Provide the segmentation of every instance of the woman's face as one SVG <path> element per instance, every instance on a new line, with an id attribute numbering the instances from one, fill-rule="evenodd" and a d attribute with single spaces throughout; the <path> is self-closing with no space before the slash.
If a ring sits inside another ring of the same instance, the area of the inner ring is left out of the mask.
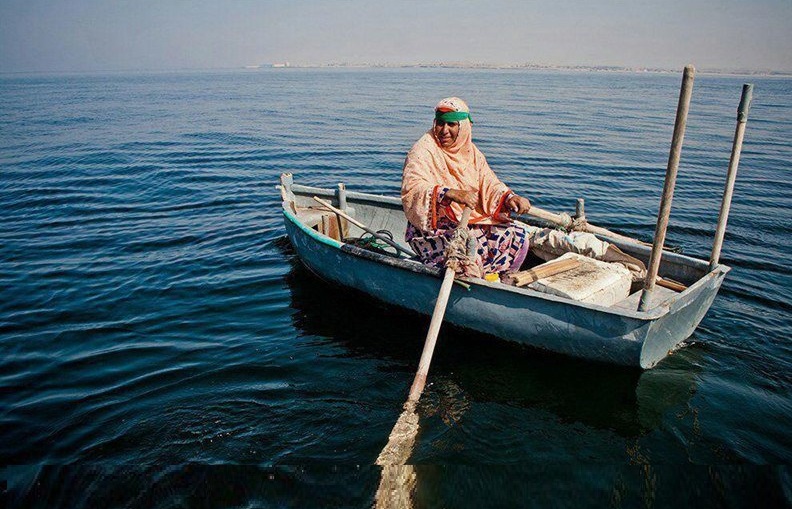
<path id="1" fill-rule="evenodd" d="M 434 125 L 434 133 L 436 138 L 442 147 L 447 148 L 451 147 L 456 140 L 458 136 L 460 128 L 459 122 L 447 122 L 440 120 L 435 120 Z"/>

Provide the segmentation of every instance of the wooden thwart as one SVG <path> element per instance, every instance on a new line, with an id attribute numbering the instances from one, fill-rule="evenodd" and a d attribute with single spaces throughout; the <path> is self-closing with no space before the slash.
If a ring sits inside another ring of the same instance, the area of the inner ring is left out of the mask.
<path id="1" fill-rule="evenodd" d="M 517 272 L 509 275 L 504 278 L 506 283 L 520 287 L 525 286 L 538 280 L 571 270 L 580 266 L 580 261 L 573 259 L 566 259 L 546 263 L 528 270 Z"/>

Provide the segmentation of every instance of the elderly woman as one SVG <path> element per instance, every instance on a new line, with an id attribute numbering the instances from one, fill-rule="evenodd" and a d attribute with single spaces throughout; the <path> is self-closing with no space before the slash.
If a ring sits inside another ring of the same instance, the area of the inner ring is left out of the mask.
<path id="1" fill-rule="evenodd" d="M 478 244 L 475 264 L 464 268 L 465 276 L 482 277 L 487 274 L 498 274 L 519 269 L 527 254 L 529 245 L 525 228 L 509 220 L 510 212 L 525 213 L 531 208 L 530 201 L 517 195 L 498 179 L 487 163 L 485 158 L 472 141 L 472 123 L 468 106 L 460 98 L 452 97 L 440 101 L 436 106 L 433 127 L 417 141 L 407 155 L 404 166 L 401 195 L 404 210 L 408 220 L 406 239 L 425 264 L 438 267 L 445 265 L 444 252 L 466 205 L 473 210 L 469 223 L 471 234 Z"/>

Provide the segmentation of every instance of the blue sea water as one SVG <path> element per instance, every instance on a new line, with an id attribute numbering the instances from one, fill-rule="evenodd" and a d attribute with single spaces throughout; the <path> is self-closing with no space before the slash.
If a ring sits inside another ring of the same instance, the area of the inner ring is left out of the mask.
<path id="1" fill-rule="evenodd" d="M 460 95 L 471 105 L 475 140 L 500 178 L 544 209 L 570 211 L 583 196 L 589 221 L 635 237 L 651 240 L 668 153 L 681 76 L 664 74 L 425 69 L 272 69 L 249 71 L 19 75 L 0 75 L 0 460 L 4 499 L 13 507 L 210 507 L 371 506 L 380 475 L 373 463 L 398 416 L 418 362 L 428 320 L 322 283 L 299 264 L 285 236 L 276 186 L 280 172 L 293 172 L 298 183 L 396 195 L 405 151 L 430 125 L 433 105 L 443 96 Z M 419 412 L 422 426 L 412 459 L 417 465 L 416 507 L 501 506 L 660 507 L 678 503 L 741 507 L 759 498 L 774 506 L 792 504 L 792 321 L 792 258 L 788 254 L 792 230 L 792 78 L 697 76 L 667 241 L 695 257 L 708 258 L 725 178 L 742 82 L 756 86 L 722 260 L 733 268 L 710 312 L 684 348 L 646 372 L 564 358 L 451 328 L 443 329 Z"/>

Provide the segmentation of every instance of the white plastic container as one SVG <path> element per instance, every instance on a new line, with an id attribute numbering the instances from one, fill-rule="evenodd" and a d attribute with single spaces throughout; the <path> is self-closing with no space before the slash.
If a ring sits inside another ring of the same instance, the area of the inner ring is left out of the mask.
<path id="1" fill-rule="evenodd" d="M 611 306 L 627 298 L 629 294 L 632 281 L 630 271 L 621 264 L 604 262 L 574 253 L 567 253 L 554 260 L 575 259 L 581 263 L 578 267 L 546 278 L 540 279 L 527 286 L 540 292 L 568 298 L 573 300 L 605 306 Z"/>

